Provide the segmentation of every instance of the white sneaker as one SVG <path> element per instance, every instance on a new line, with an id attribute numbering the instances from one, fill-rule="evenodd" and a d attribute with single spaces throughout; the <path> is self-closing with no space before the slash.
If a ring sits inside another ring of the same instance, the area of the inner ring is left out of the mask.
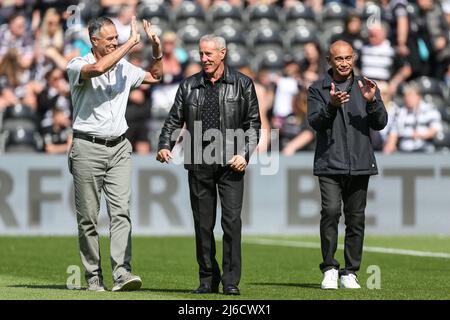
<path id="1" fill-rule="evenodd" d="M 324 289 L 338 289 L 338 270 L 336 269 L 331 269 L 324 272 L 324 276 L 323 280 L 321 284 L 321 288 Z"/>
<path id="2" fill-rule="evenodd" d="M 345 275 L 341 276 L 341 288 L 352 289 L 360 289 L 361 287 L 359 283 L 355 274 L 347 274 L 349 275 Z"/>

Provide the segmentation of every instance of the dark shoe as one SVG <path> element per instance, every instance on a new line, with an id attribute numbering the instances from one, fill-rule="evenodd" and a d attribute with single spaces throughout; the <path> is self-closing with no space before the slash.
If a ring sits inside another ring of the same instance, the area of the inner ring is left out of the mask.
<path id="1" fill-rule="evenodd" d="M 201 284 L 197 289 L 192 292 L 192 293 L 197 294 L 206 294 L 217 293 L 219 292 L 218 287 L 211 287 L 210 285 L 206 284 Z"/>
<path id="2" fill-rule="evenodd" d="M 233 285 L 228 285 L 223 288 L 223 293 L 226 295 L 240 295 L 240 292 L 238 287 Z"/>

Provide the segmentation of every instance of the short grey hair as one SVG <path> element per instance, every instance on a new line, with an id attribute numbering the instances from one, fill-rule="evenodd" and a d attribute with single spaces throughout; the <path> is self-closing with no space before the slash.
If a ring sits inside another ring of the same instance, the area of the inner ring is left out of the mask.
<path id="1" fill-rule="evenodd" d="M 226 41 L 223 37 L 212 34 L 209 34 L 202 36 L 199 41 L 199 43 L 204 42 L 214 42 L 219 50 L 224 49 L 226 49 Z"/>
<path id="2" fill-rule="evenodd" d="M 106 17 L 96 17 L 98 18 L 94 18 L 89 21 L 88 26 L 89 37 L 95 36 L 104 25 L 109 24 L 114 24 L 112 20 Z"/>
<path id="3" fill-rule="evenodd" d="M 422 95 L 421 89 L 419 85 L 416 83 L 411 81 L 406 84 L 405 84 L 403 88 L 403 92 L 404 94 L 408 93 L 412 91 L 416 92 L 418 95 Z"/>

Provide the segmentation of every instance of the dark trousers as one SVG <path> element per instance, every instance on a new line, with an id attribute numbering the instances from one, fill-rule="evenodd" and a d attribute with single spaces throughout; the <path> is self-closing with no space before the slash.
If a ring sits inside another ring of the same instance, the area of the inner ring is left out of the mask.
<path id="1" fill-rule="evenodd" d="M 324 272 L 332 268 L 339 269 L 339 262 L 333 258 L 337 249 L 338 237 L 338 225 L 341 214 L 342 202 L 345 219 L 345 239 L 344 248 L 345 268 L 340 270 L 340 274 L 344 275 L 358 271 L 360 267 L 362 255 L 365 223 L 365 209 L 366 205 L 369 176 L 329 175 L 329 176 L 319 176 L 319 182 L 322 200 L 322 207 L 320 225 L 321 246 L 323 261 L 320 265 L 321 272 Z"/>
<path id="2" fill-rule="evenodd" d="M 241 231 L 242 225 L 241 218 L 244 184 L 244 173 L 238 173 L 231 170 L 228 166 L 224 167 L 217 165 L 201 165 L 199 170 L 190 170 L 188 174 L 191 205 L 194 219 L 196 242 L 196 252 L 199 271 L 200 283 L 205 283 L 217 287 L 221 280 L 223 285 L 238 285 L 241 277 Z M 223 276 L 221 277 L 219 266 L 216 259 L 216 253 L 215 240 L 213 232 L 216 219 L 217 197 L 217 190 L 220 198 L 222 211 L 221 222 L 223 233 L 223 255 L 222 266 Z"/>

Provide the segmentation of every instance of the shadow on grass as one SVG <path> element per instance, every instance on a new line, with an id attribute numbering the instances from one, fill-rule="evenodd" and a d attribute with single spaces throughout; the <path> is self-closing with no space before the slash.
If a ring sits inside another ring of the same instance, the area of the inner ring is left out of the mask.
<path id="1" fill-rule="evenodd" d="M 12 285 L 7 287 L 14 288 L 36 289 L 42 289 L 63 290 L 70 290 L 65 286 L 67 285 L 54 285 L 51 284 L 47 285 Z M 192 292 L 192 290 L 180 289 L 174 289 L 154 288 L 142 288 L 136 291 L 126 291 L 129 292 L 143 292 L 164 293 L 188 293 Z M 76 291 L 84 291 L 86 290 L 85 286 L 80 289 Z"/>
<path id="2" fill-rule="evenodd" d="M 194 290 L 178 289 L 171 289 L 153 288 L 142 288 L 138 291 L 149 292 L 159 293 L 157 292 L 166 293 L 190 293 Z"/>
<path id="3" fill-rule="evenodd" d="M 51 285 L 14 285 L 8 286 L 6 287 L 15 288 L 21 288 L 38 289 L 49 289 L 64 290 L 68 290 L 67 286 L 65 285 L 53 285 L 49 284 Z"/>
<path id="4" fill-rule="evenodd" d="M 321 288 L 320 284 L 314 283 L 249 283 L 250 285 L 265 286 L 275 286 L 294 287 L 306 288 L 317 289 L 321 289 Z"/>

